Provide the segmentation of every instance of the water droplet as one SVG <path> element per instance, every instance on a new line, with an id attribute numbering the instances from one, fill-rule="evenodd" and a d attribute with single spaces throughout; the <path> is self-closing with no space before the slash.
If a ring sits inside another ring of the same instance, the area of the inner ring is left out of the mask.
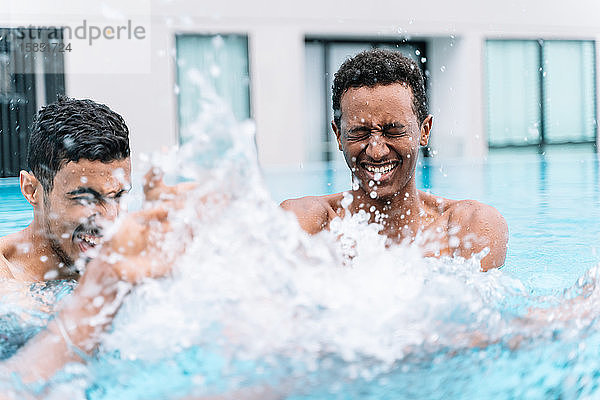
<path id="1" fill-rule="evenodd" d="M 96 296 L 93 300 L 93 304 L 95 307 L 99 307 L 103 305 L 105 300 L 103 296 Z"/>
<path id="2" fill-rule="evenodd" d="M 375 191 L 371 191 L 370 193 L 370 197 L 373 199 L 375 199 L 377 197 L 377 193 Z"/>
<path id="3" fill-rule="evenodd" d="M 451 236 L 448 241 L 450 247 L 455 248 L 459 247 L 460 243 L 460 240 L 455 236 Z"/>
<path id="4" fill-rule="evenodd" d="M 59 277 L 57 276 L 59 275 L 57 270 L 51 269 L 53 270 L 47 271 L 44 275 L 44 280 L 54 280 Z"/>
<path id="5" fill-rule="evenodd" d="M 220 49 L 224 44 L 224 40 L 222 36 L 218 35 L 211 40 L 212 44 L 212 46 L 216 49 Z"/>
<path id="6" fill-rule="evenodd" d="M 221 70 L 218 66 L 213 64 L 210 68 L 210 75 L 215 78 L 220 76 L 221 74 Z"/>
<path id="7" fill-rule="evenodd" d="M 341 206 L 345 209 L 347 209 L 352 203 L 353 199 L 353 195 L 347 192 L 344 192 L 343 197 L 341 202 Z"/>

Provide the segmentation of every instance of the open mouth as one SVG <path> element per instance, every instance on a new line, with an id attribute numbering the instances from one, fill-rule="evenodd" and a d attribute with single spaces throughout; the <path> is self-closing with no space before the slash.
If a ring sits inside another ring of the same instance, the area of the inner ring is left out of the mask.
<path id="1" fill-rule="evenodd" d="M 378 182 L 384 181 L 391 176 L 394 171 L 402 162 L 396 161 L 389 161 L 391 162 L 379 163 L 371 163 L 363 162 L 359 165 L 366 171 L 370 178 Z"/>
<path id="2" fill-rule="evenodd" d="M 80 232 L 75 235 L 76 242 L 80 248 L 81 252 L 85 252 L 94 247 L 98 245 L 102 242 L 102 236 L 94 233 L 86 232 Z"/>

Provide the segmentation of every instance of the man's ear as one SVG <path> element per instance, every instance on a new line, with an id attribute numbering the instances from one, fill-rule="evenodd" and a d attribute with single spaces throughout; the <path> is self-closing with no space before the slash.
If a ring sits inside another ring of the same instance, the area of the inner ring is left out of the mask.
<path id="1" fill-rule="evenodd" d="M 21 191 L 23 195 L 26 199 L 34 208 L 41 204 L 43 200 L 43 188 L 41 184 L 37 178 L 31 173 L 21 169 L 20 174 L 20 185 Z"/>
<path id="2" fill-rule="evenodd" d="M 430 113 L 425 119 L 421 125 L 420 134 L 420 145 L 423 146 L 427 146 L 431 132 L 433 117 Z"/>
<path id="3" fill-rule="evenodd" d="M 341 140 L 341 131 L 337 125 L 336 124 L 334 120 L 332 120 L 331 125 L 337 140 L 338 145 L 338 149 L 341 151 L 343 151 Z"/>

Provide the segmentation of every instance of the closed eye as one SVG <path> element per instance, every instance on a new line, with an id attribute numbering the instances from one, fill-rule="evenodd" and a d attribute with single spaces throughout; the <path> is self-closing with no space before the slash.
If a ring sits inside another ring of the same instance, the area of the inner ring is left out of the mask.
<path id="1" fill-rule="evenodd" d="M 76 189 L 67 193 L 67 196 L 74 201 L 84 205 L 96 204 L 103 201 L 102 195 L 94 189 L 87 187 L 80 187 Z"/>
<path id="2" fill-rule="evenodd" d="M 369 137 L 372 130 L 364 126 L 359 126 L 357 127 L 351 128 L 347 133 L 346 135 L 349 141 L 350 140 L 361 140 L 365 139 Z"/>
<path id="3" fill-rule="evenodd" d="M 115 200 L 120 200 L 123 196 L 123 195 L 128 193 L 130 191 L 124 189 L 120 191 L 112 198 Z"/>
<path id="4" fill-rule="evenodd" d="M 389 137 L 398 137 L 406 135 L 406 131 L 403 129 L 398 128 L 394 127 L 396 128 L 392 128 L 384 130 L 383 134 Z"/>
<path id="5" fill-rule="evenodd" d="M 398 122 L 394 122 L 387 124 L 383 125 L 382 130 L 383 134 L 389 137 L 395 137 L 402 136 L 406 135 L 406 127 L 402 124 Z"/>
<path id="6" fill-rule="evenodd" d="M 80 196 L 72 198 L 72 200 L 83 205 L 87 205 L 97 203 L 98 201 L 98 199 L 94 197 L 90 196 Z"/>

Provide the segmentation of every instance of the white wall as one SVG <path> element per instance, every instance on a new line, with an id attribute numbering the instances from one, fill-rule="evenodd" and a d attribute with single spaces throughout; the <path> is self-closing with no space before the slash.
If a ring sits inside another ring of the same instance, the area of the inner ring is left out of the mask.
<path id="1" fill-rule="evenodd" d="M 485 132 L 485 104 L 483 96 L 483 37 L 475 33 L 457 37 L 449 37 L 433 38 L 429 40 L 428 61 L 431 75 L 430 110 L 434 117 L 431 145 L 435 151 L 437 157 L 446 158 L 466 157 L 481 158 L 487 154 L 487 142 Z"/>
<path id="2" fill-rule="evenodd" d="M 253 30 L 250 38 L 252 94 L 252 111 L 257 127 L 257 142 L 259 159 L 265 164 L 286 164 L 290 161 L 303 160 L 305 156 L 304 135 L 302 121 L 304 102 L 304 36 L 297 30 L 284 27 L 267 27 Z"/>
<path id="3" fill-rule="evenodd" d="M 108 58 L 125 66 L 134 61 L 126 51 L 83 55 L 74 52 L 67 57 L 67 95 L 92 98 L 106 103 L 124 115 L 132 131 L 132 144 L 136 152 L 153 150 L 177 143 L 177 108 L 174 90 L 175 70 L 172 54 L 174 35 L 179 32 L 218 33 L 245 33 L 249 36 L 252 112 L 257 124 L 257 140 L 260 162 L 266 165 L 299 165 L 306 157 L 304 138 L 304 35 L 366 38 L 374 40 L 406 37 L 426 39 L 430 45 L 429 59 L 432 76 L 431 106 L 435 117 L 432 144 L 441 157 L 484 157 L 486 150 L 482 57 L 483 41 L 488 37 L 597 39 L 600 35 L 600 3 L 595 0 L 560 2 L 538 0 L 476 1 L 459 0 L 451 1 L 362 1 L 306 0 L 302 2 L 287 2 L 274 0 L 236 1 L 146 0 L 87 2 L 79 0 L 52 1 L 48 0 L 2 0 L 9 5 L 0 17 L 0 26 L 15 26 L 20 23 L 49 25 L 91 17 L 110 21 L 114 10 L 142 14 L 147 10 L 151 17 L 151 34 L 150 71 L 122 74 L 109 73 L 87 74 L 68 70 L 82 62 L 94 65 Z M 123 9 L 131 4 L 142 4 L 141 8 Z"/>
<path id="4" fill-rule="evenodd" d="M 175 78 L 175 67 L 170 53 L 174 43 L 171 33 L 163 24 L 152 23 L 152 31 L 150 71 L 142 73 L 116 74 L 111 73 L 91 74 L 69 71 L 76 53 L 67 58 L 66 67 L 66 90 L 68 96 L 79 98 L 91 98 L 99 102 L 105 103 L 124 117 L 130 129 L 131 146 L 134 154 L 152 151 L 177 144 L 176 117 L 176 96 L 174 92 Z M 128 63 L 128 55 L 111 52 L 110 56 L 119 59 L 124 63 Z"/>

